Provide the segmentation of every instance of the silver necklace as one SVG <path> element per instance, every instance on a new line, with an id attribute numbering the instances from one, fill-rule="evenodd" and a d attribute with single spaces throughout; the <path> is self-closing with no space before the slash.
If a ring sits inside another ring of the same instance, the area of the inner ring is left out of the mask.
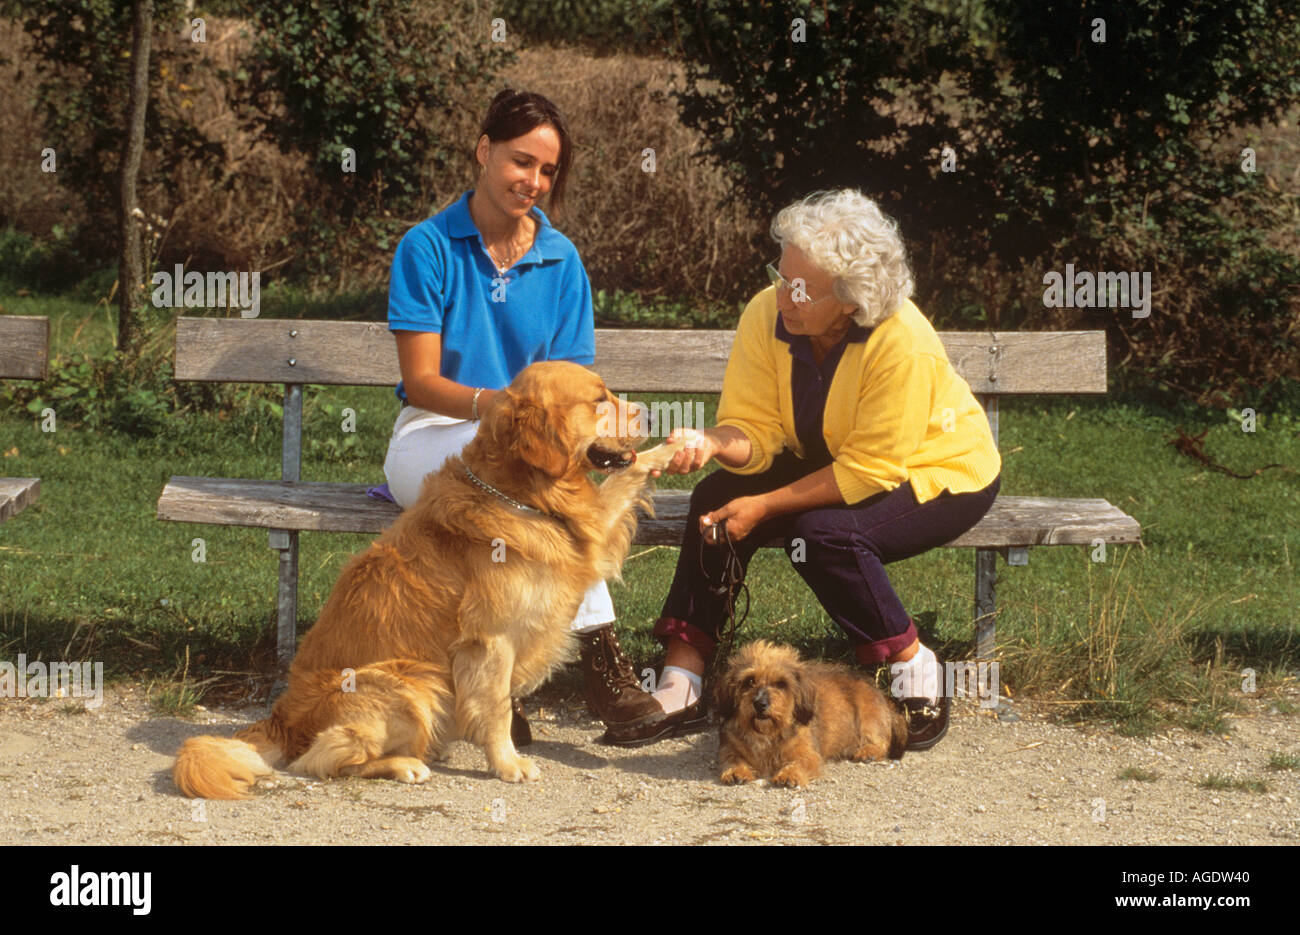
<path id="1" fill-rule="evenodd" d="M 490 248 L 484 243 L 485 249 L 499 274 L 504 275 L 514 263 L 518 261 L 527 251 L 535 237 L 531 232 L 526 239 L 526 243 L 522 245 L 515 241 L 507 245 L 512 248 L 511 252 L 503 253 L 505 260 L 500 263 Z"/>

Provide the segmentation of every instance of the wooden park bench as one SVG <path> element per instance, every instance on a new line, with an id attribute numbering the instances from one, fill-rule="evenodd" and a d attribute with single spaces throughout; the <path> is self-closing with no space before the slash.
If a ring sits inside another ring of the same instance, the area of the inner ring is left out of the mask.
<path id="1" fill-rule="evenodd" d="M 186 381 L 284 383 L 281 480 L 267 480 L 172 476 L 158 501 L 157 516 L 162 520 L 269 528 L 271 547 L 279 552 L 278 651 L 281 666 L 293 657 L 296 630 L 298 533 L 304 531 L 379 533 L 401 512 L 396 505 L 369 497 L 366 485 L 301 481 L 302 393 L 306 384 L 394 386 L 400 376 L 394 339 L 382 323 L 182 318 L 177 323 L 175 378 Z M 1026 565 L 1032 546 L 1136 543 L 1141 540 L 1139 523 L 1105 500 L 1000 496 L 979 524 L 947 546 L 976 548 L 975 617 L 979 658 L 990 658 L 994 649 L 995 557 L 1000 551 L 1009 565 Z M 950 359 L 981 400 L 997 438 L 999 397 L 1010 394 L 1106 393 L 1106 352 L 1102 331 L 1034 333 L 940 333 Z M 596 330 L 596 366 L 612 391 L 630 393 L 719 393 L 734 333 L 713 331 Z M 636 543 L 680 545 L 690 491 L 661 489 L 655 496 L 656 518 L 641 521 Z M 382 478 L 381 465 L 375 464 L 376 484 Z"/>
<path id="2" fill-rule="evenodd" d="M 47 317 L 0 315 L 0 378 L 44 380 L 48 374 L 49 348 L 49 322 Z M 40 480 L 36 478 L 0 478 L 0 524 L 16 515 L 37 499 L 40 491 Z"/>

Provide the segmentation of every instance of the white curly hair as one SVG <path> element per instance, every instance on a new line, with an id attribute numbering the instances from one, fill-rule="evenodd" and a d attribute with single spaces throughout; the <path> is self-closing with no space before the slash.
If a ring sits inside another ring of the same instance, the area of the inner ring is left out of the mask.
<path id="1" fill-rule="evenodd" d="M 852 317 L 860 326 L 873 327 L 888 318 L 913 293 L 914 282 L 896 222 L 885 215 L 875 203 L 856 189 L 816 192 L 780 211 L 771 224 L 770 234 L 778 244 L 796 246 L 817 267 L 834 278 L 833 291 L 838 300 L 857 306 Z"/>

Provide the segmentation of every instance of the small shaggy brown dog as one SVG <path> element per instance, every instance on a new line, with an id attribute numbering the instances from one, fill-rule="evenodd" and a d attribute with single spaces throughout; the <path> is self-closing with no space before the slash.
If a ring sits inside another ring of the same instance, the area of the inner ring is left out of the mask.
<path id="1" fill-rule="evenodd" d="M 349 562 L 292 663 L 288 687 L 267 718 L 227 738 L 207 736 L 188 739 L 178 753 L 172 775 L 183 794 L 211 798 L 243 798 L 255 780 L 281 766 L 318 777 L 349 775 L 419 783 L 431 777 L 423 758 L 449 740 L 463 737 L 481 746 L 495 775 L 509 782 L 537 779 L 538 767 L 517 753 L 510 736 L 511 698 L 524 696 L 541 684 L 570 651 L 570 624 L 588 587 L 618 574 L 635 531 L 637 506 L 650 510 L 650 471 L 665 467 L 681 444 L 632 453 L 645 438 L 636 406 L 616 399 L 596 374 L 571 362 L 543 362 L 528 367 L 489 404 L 477 434 L 463 452 L 425 479 L 420 498 L 372 545 Z M 594 468 L 618 472 L 598 486 L 587 476 Z M 616 429 L 608 428 L 610 412 L 618 413 Z"/>
<path id="2" fill-rule="evenodd" d="M 768 776 L 777 785 L 800 787 L 817 777 L 824 759 L 847 758 L 858 761 L 902 758 L 909 736 L 905 715 L 872 683 L 845 666 L 821 662 L 803 662 L 793 648 L 757 639 L 732 655 L 715 690 L 715 704 L 722 719 L 719 758 L 721 782 L 735 785 Z"/>

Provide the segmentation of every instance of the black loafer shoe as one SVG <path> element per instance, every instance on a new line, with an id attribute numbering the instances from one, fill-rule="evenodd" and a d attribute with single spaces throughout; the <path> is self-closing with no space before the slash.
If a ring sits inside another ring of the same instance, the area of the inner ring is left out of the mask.
<path id="1" fill-rule="evenodd" d="M 931 748 L 943 738 L 948 730 L 950 711 L 950 699 L 942 693 L 936 702 L 926 698 L 907 698 L 902 700 L 902 705 L 908 721 L 908 740 L 905 750 L 910 751 L 923 751 Z"/>
<path id="2" fill-rule="evenodd" d="M 624 747 L 639 747 L 669 738 L 700 732 L 708 727 L 708 714 L 707 707 L 702 699 L 681 710 L 631 729 L 609 730 L 597 740 L 602 744 Z"/>
<path id="3" fill-rule="evenodd" d="M 517 699 L 512 699 L 512 718 L 510 731 L 512 744 L 517 748 L 527 746 L 532 743 L 532 736 L 530 726 L 527 720 L 521 701 Z"/>

